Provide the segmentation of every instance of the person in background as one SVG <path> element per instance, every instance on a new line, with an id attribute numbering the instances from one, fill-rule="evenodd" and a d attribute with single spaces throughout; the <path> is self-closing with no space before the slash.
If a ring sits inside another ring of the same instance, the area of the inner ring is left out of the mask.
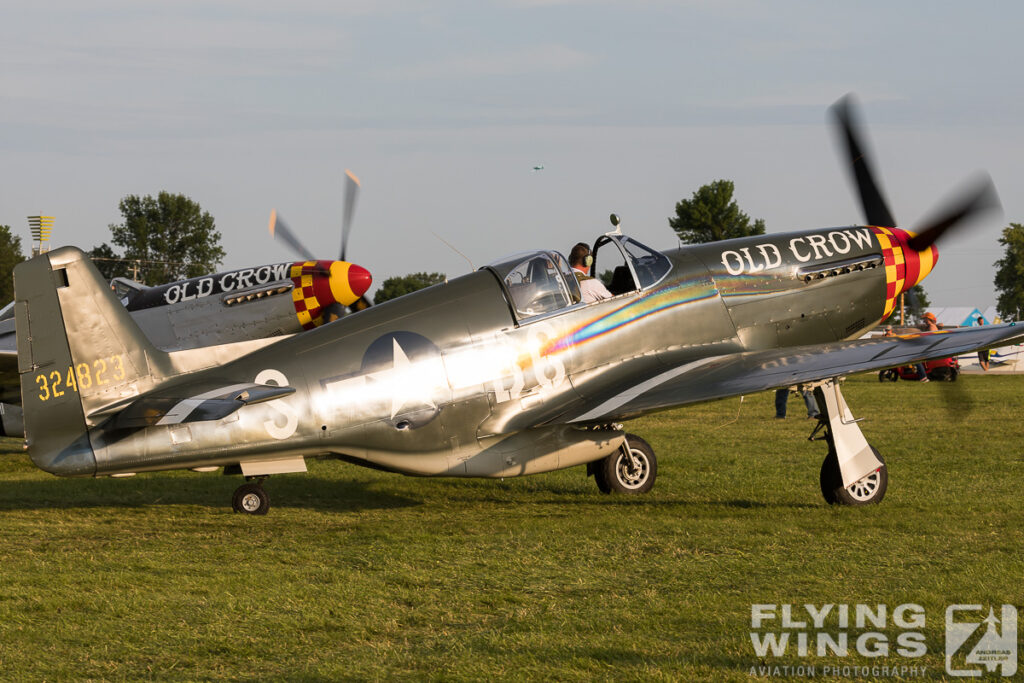
<path id="1" fill-rule="evenodd" d="M 817 402 L 812 391 L 801 386 L 798 387 L 793 387 L 777 389 L 775 393 L 775 397 L 776 419 L 785 419 L 787 412 L 787 406 L 789 394 L 791 390 L 800 392 L 804 400 L 807 411 L 807 419 L 818 419 L 819 413 Z"/>
<path id="2" fill-rule="evenodd" d="M 988 349 L 978 350 L 979 365 L 982 367 L 983 371 L 988 371 L 989 367 L 989 356 L 990 352 Z M 979 316 L 976 321 L 976 325 L 980 326 L 985 325 L 984 317 Z"/>
<path id="3" fill-rule="evenodd" d="M 921 317 L 926 326 L 925 332 L 934 332 L 939 330 L 936 317 L 933 313 L 927 312 Z M 917 363 L 916 366 L 918 374 L 918 380 L 921 382 L 928 382 L 929 380 L 925 367 L 923 363 Z"/>

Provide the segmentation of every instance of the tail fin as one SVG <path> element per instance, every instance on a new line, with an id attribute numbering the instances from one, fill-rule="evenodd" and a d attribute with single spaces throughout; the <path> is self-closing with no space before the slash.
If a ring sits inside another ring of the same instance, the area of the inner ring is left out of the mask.
<path id="1" fill-rule="evenodd" d="M 65 247 L 40 255 L 17 266 L 14 272 L 18 357 L 26 439 L 34 464 L 54 474 L 78 476 L 95 474 L 96 464 L 87 429 L 103 418 L 88 418 L 103 407 L 151 389 L 170 373 L 168 354 L 155 348 L 127 313 L 86 255 L 80 249 Z"/>

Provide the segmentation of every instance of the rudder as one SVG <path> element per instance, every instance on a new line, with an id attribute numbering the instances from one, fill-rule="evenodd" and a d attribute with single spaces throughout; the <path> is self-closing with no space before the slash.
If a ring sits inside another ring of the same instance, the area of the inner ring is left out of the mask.
<path id="1" fill-rule="evenodd" d="M 153 346 L 130 317 L 86 255 L 77 248 L 65 247 L 41 255 L 18 265 L 14 272 L 19 368 L 26 440 L 34 464 L 49 472 L 66 476 L 88 476 L 95 473 L 96 463 L 87 430 L 103 419 L 89 416 L 104 407 L 147 391 L 169 374 L 168 355 Z"/>

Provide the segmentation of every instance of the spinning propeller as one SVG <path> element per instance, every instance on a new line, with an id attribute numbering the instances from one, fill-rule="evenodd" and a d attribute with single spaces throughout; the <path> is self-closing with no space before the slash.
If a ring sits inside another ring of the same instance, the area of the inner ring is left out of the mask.
<path id="1" fill-rule="evenodd" d="M 848 93 L 830 108 L 838 127 L 837 132 L 845 146 L 849 171 L 856 186 L 867 224 L 878 227 L 895 228 L 896 222 L 876 181 L 873 166 L 861 140 L 859 117 L 854 97 Z M 967 183 L 937 209 L 933 211 L 930 218 L 908 235 L 906 246 L 917 252 L 922 252 L 933 246 L 949 229 L 963 228 L 969 221 L 989 212 L 1002 209 L 999 198 L 991 178 L 986 174 L 980 174 L 977 178 Z"/>
<path id="2" fill-rule="evenodd" d="M 831 111 L 837 125 L 837 134 L 844 145 L 851 177 L 857 189 L 866 221 L 871 226 L 883 228 L 895 243 L 892 247 L 902 249 L 903 262 L 895 267 L 904 269 L 905 279 L 898 293 L 907 292 L 912 310 L 919 317 L 921 308 L 913 287 L 923 279 L 937 260 L 938 252 L 935 245 L 951 230 L 965 228 L 969 222 L 986 214 L 1001 211 L 1001 205 L 994 185 L 988 174 L 980 173 L 974 178 L 965 182 L 945 200 L 912 232 L 899 229 L 877 182 L 873 166 L 861 138 L 859 116 L 853 95 L 846 95 L 832 106 Z M 954 391 L 942 393 L 948 412 L 956 419 L 962 419 L 970 409 L 973 402 L 960 383 Z"/>
<path id="3" fill-rule="evenodd" d="M 295 253 L 306 262 L 293 264 L 290 275 L 294 284 L 293 297 L 300 320 L 307 329 L 338 318 L 343 314 L 341 306 L 356 311 L 370 307 L 370 301 L 364 296 L 373 279 L 368 270 L 345 260 L 347 243 L 360 183 L 357 177 L 350 171 L 346 170 L 346 187 L 343 214 L 340 259 L 336 261 L 317 260 L 296 234 L 274 210 L 270 213 L 269 230 L 272 237 L 279 238 Z"/>

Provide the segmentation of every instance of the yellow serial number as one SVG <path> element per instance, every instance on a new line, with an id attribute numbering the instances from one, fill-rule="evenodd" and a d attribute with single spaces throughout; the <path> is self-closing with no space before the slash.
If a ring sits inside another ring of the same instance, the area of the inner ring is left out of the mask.
<path id="1" fill-rule="evenodd" d="M 100 386 L 123 380 L 126 376 L 123 358 L 120 354 L 110 357 L 97 359 L 90 363 L 80 363 L 74 366 L 68 366 L 66 371 L 60 370 L 37 374 L 35 378 L 39 392 L 38 397 L 40 401 L 46 401 L 63 396 L 67 391 L 76 392 L 95 386 Z"/>

